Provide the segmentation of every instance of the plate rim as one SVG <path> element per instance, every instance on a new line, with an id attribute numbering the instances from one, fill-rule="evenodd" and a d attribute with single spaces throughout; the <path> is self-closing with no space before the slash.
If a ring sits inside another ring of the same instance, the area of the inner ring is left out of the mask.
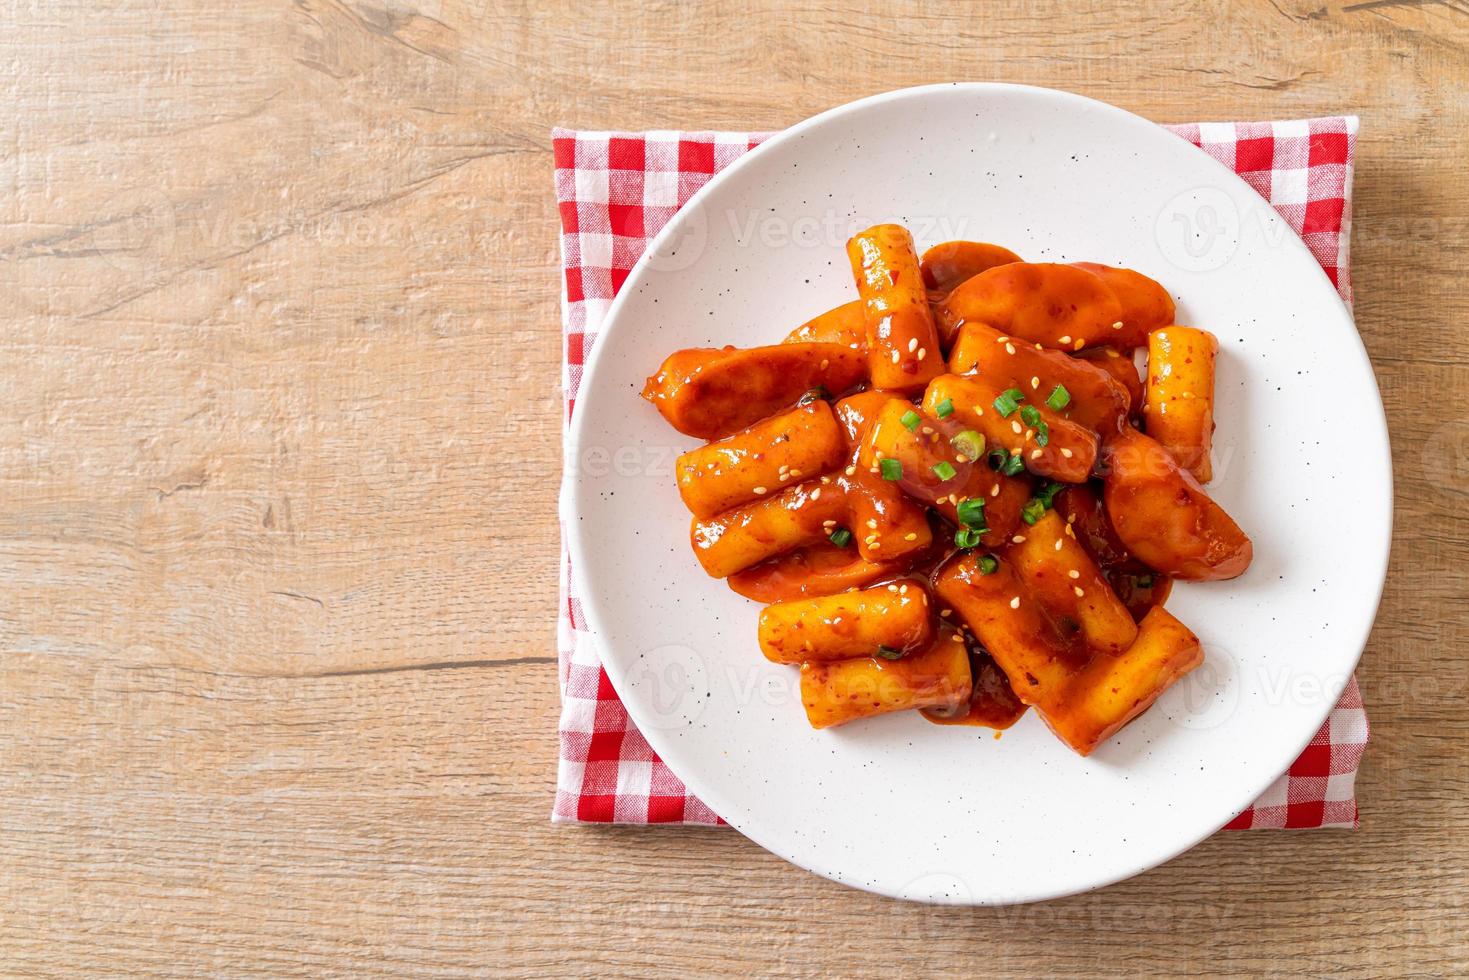
<path id="1" fill-rule="evenodd" d="M 580 493 L 590 484 L 581 475 L 565 482 L 564 500 L 568 512 L 564 525 L 572 577 L 579 593 L 587 635 L 597 650 L 599 662 L 631 719 L 666 766 L 684 783 L 686 791 L 704 801 L 734 830 L 791 864 L 838 883 L 886 897 L 932 904 L 979 906 L 1031 904 L 1086 893 L 1123 881 L 1169 862 L 1221 830 L 1281 776 L 1313 740 L 1353 677 L 1374 627 L 1386 584 L 1393 530 L 1394 498 L 1390 432 L 1377 378 L 1353 313 L 1301 237 L 1256 190 L 1224 164 L 1200 150 L 1199 155 L 1223 182 L 1232 183 L 1262 201 L 1264 219 L 1282 232 L 1281 246 L 1301 251 L 1335 302 L 1333 313 L 1346 326 L 1375 396 L 1373 420 L 1385 452 L 1374 469 L 1386 512 L 1371 553 L 1376 559 L 1375 592 L 1359 635 L 1346 645 L 1354 650 L 1347 668 L 1323 681 L 1322 711 L 1277 771 L 1246 794 L 1243 802 L 1218 823 L 1154 860 L 1076 887 L 1044 890 L 1000 901 L 934 894 L 918 896 L 903 895 L 797 858 L 786 849 L 745 828 L 745 808 L 719 791 L 709 793 L 700 773 L 675 772 L 660 744 L 665 740 L 657 726 L 648 724 L 635 700 L 624 698 L 625 673 L 602 655 L 600 598 L 588 578 Z M 771 136 L 710 178 L 648 243 L 606 311 L 597 337 L 603 340 L 620 326 L 621 312 L 641 284 L 649 264 L 665 242 L 679 232 L 705 198 L 764 156 L 826 123 L 886 102 L 958 90 L 978 95 L 1022 93 L 1073 103 L 1095 112 L 1163 131 L 1162 125 L 1107 102 L 1060 89 L 1007 82 L 946 82 L 895 89 L 848 102 L 804 119 Z M 574 412 L 564 435 L 563 466 L 582 442 L 590 411 Z M 607 344 L 595 343 L 583 367 L 578 402 L 595 381 Z M 711 796 L 731 805 L 714 806 Z"/>

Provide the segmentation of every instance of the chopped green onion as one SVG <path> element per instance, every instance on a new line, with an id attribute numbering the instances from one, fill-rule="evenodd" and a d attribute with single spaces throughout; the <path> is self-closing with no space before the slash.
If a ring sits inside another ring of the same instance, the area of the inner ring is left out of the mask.
<path id="1" fill-rule="evenodd" d="M 999 563 L 997 559 L 991 555 L 984 555 L 978 559 L 978 567 L 982 575 L 989 575 L 997 571 Z"/>
<path id="2" fill-rule="evenodd" d="M 1002 449 L 993 449 L 988 455 L 988 461 L 991 468 L 1007 476 L 1015 476 L 1024 470 L 1024 464 L 1022 458 L 1017 454 L 1013 454 Z"/>
<path id="3" fill-rule="evenodd" d="M 1054 496 L 1065 488 L 1065 484 L 1055 481 L 1049 481 L 1044 486 L 1036 495 L 1036 499 L 1040 500 L 1044 507 L 1051 508 L 1054 506 Z"/>
<path id="4" fill-rule="evenodd" d="M 1017 388 L 1012 388 L 1004 391 L 993 402 L 994 407 L 1002 416 L 1007 418 L 1015 412 L 1024 398 L 1023 392 Z"/>
<path id="5" fill-rule="evenodd" d="M 1049 442 L 1049 428 L 1047 423 L 1043 421 L 1038 421 L 1035 426 L 1036 433 L 1035 438 L 1038 446 L 1043 447 L 1047 446 Z"/>
<path id="6" fill-rule="evenodd" d="M 1060 411 L 1068 406 L 1072 398 L 1067 389 L 1062 385 L 1058 384 L 1046 399 L 1046 405 L 1054 411 Z"/>
<path id="7" fill-rule="evenodd" d="M 880 472 L 883 479 L 890 481 L 896 481 L 901 479 L 903 474 L 902 464 L 899 460 L 891 458 L 885 458 L 879 461 Z"/>
<path id="8" fill-rule="evenodd" d="M 986 441 L 983 435 L 973 430 L 964 430 L 953 437 L 950 441 L 951 446 L 964 458 L 971 462 L 979 460 L 984 454 L 986 446 Z"/>
<path id="9" fill-rule="evenodd" d="M 829 535 L 830 542 L 838 547 L 846 547 L 850 542 L 852 538 L 852 533 L 847 529 L 843 528 L 839 528 Z"/>
<path id="10" fill-rule="evenodd" d="M 932 467 L 932 471 L 941 481 L 945 481 L 955 478 L 956 471 L 952 464 L 945 460 L 940 462 Z"/>
<path id="11" fill-rule="evenodd" d="M 921 422 L 921 417 L 916 411 L 909 410 L 902 416 L 900 420 L 905 427 L 911 431 L 915 430 Z"/>
<path id="12" fill-rule="evenodd" d="M 945 399 L 936 406 L 935 411 L 936 416 L 941 419 L 950 416 L 954 411 L 954 406 L 951 399 Z"/>
<path id="13" fill-rule="evenodd" d="M 1056 481 L 1048 481 L 1038 493 L 1027 501 L 1022 510 L 1022 519 L 1028 524 L 1033 525 L 1041 519 L 1047 509 L 1053 507 L 1055 495 L 1063 489 L 1065 485 Z"/>
<path id="14" fill-rule="evenodd" d="M 900 659 L 905 655 L 903 650 L 883 645 L 879 645 L 876 652 L 876 656 L 889 660 L 895 660 Z"/>
<path id="15" fill-rule="evenodd" d="M 967 498 L 959 503 L 957 507 L 957 517 L 960 524 L 966 527 L 975 528 L 982 528 L 986 525 L 985 508 L 985 500 L 981 498 Z"/>
<path id="16" fill-rule="evenodd" d="M 970 549 L 975 547 L 980 543 L 981 535 L 981 531 L 971 528 L 962 528 L 956 531 L 954 538 L 955 545 L 962 549 Z"/>
<path id="17" fill-rule="evenodd" d="M 1037 408 L 1032 405 L 1026 405 L 1020 408 L 1021 420 L 1028 426 L 1036 427 L 1041 424 L 1041 417 Z"/>

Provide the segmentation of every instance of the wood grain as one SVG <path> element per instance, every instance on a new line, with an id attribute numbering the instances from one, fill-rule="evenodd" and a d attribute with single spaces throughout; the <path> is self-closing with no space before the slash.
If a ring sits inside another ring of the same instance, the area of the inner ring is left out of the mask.
<path id="1" fill-rule="evenodd" d="M 1469 130 L 1469 7 L 1451 2 L 921 3 L 906 17 L 853 2 L 515 4 L 469 0 L 2 2 L 0 138 L 0 746 L 0 966 L 13 974 L 392 973 L 555 975 L 922 973 L 1452 975 L 1469 971 L 1469 720 L 1469 576 L 1469 304 L 1464 133 Z M 1078 90 L 1166 122 L 1360 112 L 1355 259 L 1359 322 L 1383 389 L 1395 448 L 1396 542 L 1385 598 L 1359 675 L 1375 730 L 1359 785 L 1364 825 L 1358 832 L 1222 834 L 1166 866 L 1100 893 L 1018 910 L 911 907 L 848 890 L 786 865 L 728 830 L 552 827 L 548 822 L 556 756 L 554 474 L 559 466 L 557 219 L 551 193 L 551 126 L 779 128 L 837 103 L 906 84 L 1000 78 Z"/>

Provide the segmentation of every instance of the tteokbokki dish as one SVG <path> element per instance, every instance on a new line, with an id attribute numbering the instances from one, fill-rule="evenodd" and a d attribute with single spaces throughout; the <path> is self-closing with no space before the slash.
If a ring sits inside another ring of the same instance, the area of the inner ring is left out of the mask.
<path id="1" fill-rule="evenodd" d="M 886 712 L 917 708 L 931 722 L 1007 728 L 1033 706 L 1058 737 L 1084 756 L 1150 706 L 1167 687 L 1202 661 L 1200 641 L 1163 606 L 1173 582 L 1233 579 L 1252 561 L 1251 540 L 1201 486 L 1210 480 L 1216 338 L 1203 329 L 1176 324 L 1174 301 L 1160 284 L 1134 271 L 1090 263 L 1032 263 L 997 245 L 960 241 L 935 245 L 919 257 L 905 228 L 880 224 L 853 237 L 847 247 L 859 298 L 814 318 L 771 347 L 678 350 L 649 378 L 643 394 L 676 430 L 708 442 L 677 458 L 677 489 L 693 516 L 691 542 L 698 563 L 741 595 L 765 604 L 755 640 L 768 660 L 799 667 L 801 698 L 811 726 L 823 728 Z M 1147 351 L 1145 378 L 1136 365 L 1139 350 Z"/>

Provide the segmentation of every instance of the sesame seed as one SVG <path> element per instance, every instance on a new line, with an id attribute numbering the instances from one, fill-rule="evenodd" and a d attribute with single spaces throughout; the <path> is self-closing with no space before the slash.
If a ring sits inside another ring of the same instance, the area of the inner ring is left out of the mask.
<path id="1" fill-rule="evenodd" d="M 904 536 L 906 541 L 913 541 L 917 540 L 917 533 L 911 532 Z"/>
<path id="2" fill-rule="evenodd" d="M 1079 579 L 1080 575 L 1079 570 L 1073 569 L 1068 572 L 1068 577 L 1072 579 Z M 1058 544 L 1060 543 L 1058 540 Z"/>
<path id="3" fill-rule="evenodd" d="M 1062 344 L 1069 344 L 1073 341 L 1070 335 L 1064 335 L 1059 338 L 1059 342 Z"/>
<path id="4" fill-rule="evenodd" d="M 926 353 L 926 348 L 920 348 L 917 353 L 917 360 L 921 361 L 925 359 Z"/>
<path id="5" fill-rule="evenodd" d="M 953 633 L 952 640 L 955 642 L 962 642 L 963 638 L 961 634 L 957 633 Z"/>
<path id="6" fill-rule="evenodd" d="M 821 492 L 821 488 L 819 487 L 812 491 L 811 498 L 813 501 L 819 499 Z"/>
<path id="7" fill-rule="evenodd" d="M 793 477 L 799 477 L 802 475 L 802 471 L 799 469 L 792 469 L 789 474 Z"/>
<path id="8" fill-rule="evenodd" d="M 934 435 L 934 430 L 930 427 L 925 424 L 922 428 L 923 435 Z"/>
<path id="9" fill-rule="evenodd" d="M 1020 599 L 1018 595 L 1012 598 L 1010 602 L 1010 608 L 1014 609 L 1018 609 L 1020 605 Z"/>
<path id="10" fill-rule="evenodd" d="M 820 363 L 819 368 L 823 370 L 829 366 L 829 359 L 823 359 Z"/>
<path id="11" fill-rule="evenodd" d="M 912 353 L 917 348 L 918 342 L 917 338 L 915 337 L 910 339 L 907 350 Z"/>
<path id="12" fill-rule="evenodd" d="M 874 458 L 879 461 L 883 459 L 885 454 L 882 450 L 874 450 Z"/>
<path id="13" fill-rule="evenodd" d="M 1030 459 L 1038 459 L 1042 454 L 1042 450 L 1039 448 L 1035 449 L 1030 452 Z"/>
<path id="14" fill-rule="evenodd" d="M 823 528 L 830 528 L 836 526 L 836 520 L 830 520 L 823 521 Z"/>
<path id="15" fill-rule="evenodd" d="M 1065 533 L 1070 537 L 1075 538 L 1074 530 L 1072 526 L 1069 522 L 1065 529 Z"/>
<path id="16" fill-rule="evenodd" d="M 1033 376 L 1031 379 L 1031 386 L 1033 390 L 1038 389 L 1040 382 L 1038 376 Z"/>
<path id="17" fill-rule="evenodd" d="M 899 363 L 901 355 L 901 352 L 895 349 L 892 353 L 892 362 L 895 364 Z"/>
<path id="18" fill-rule="evenodd" d="M 1122 321 L 1118 320 L 1112 324 L 1112 329 L 1121 329 L 1124 325 Z"/>
<path id="19" fill-rule="evenodd" d="M 1010 339 L 1006 336 L 1001 336 L 997 338 L 996 342 L 1002 344 L 1006 343 Z"/>
<path id="20" fill-rule="evenodd" d="M 997 481 L 992 488 L 990 495 L 992 497 L 996 497 L 1000 494 L 1001 486 Z"/>
<path id="21" fill-rule="evenodd" d="M 846 475 L 850 477 L 855 475 L 856 471 L 856 466 L 850 466 L 844 471 Z"/>
<path id="22" fill-rule="evenodd" d="M 875 540 L 868 543 L 871 550 L 879 550 L 881 547 L 881 542 Z"/>
<path id="23" fill-rule="evenodd" d="M 820 479 L 820 482 L 824 485 L 829 485 L 832 479 L 828 476 L 823 475 Z"/>
<path id="24" fill-rule="evenodd" d="M 1035 434 L 1034 430 L 1027 428 L 1024 434 L 1024 438 L 1027 442 L 1033 439 Z"/>
<path id="25" fill-rule="evenodd" d="M 1085 345 L 1084 340 L 1078 338 L 1075 342 L 1073 346 L 1075 350 L 1080 351 Z"/>
<path id="26" fill-rule="evenodd" d="M 871 529 L 876 529 L 877 523 L 875 519 L 868 519 L 867 526 Z"/>
<path id="27" fill-rule="evenodd" d="M 902 584 L 899 589 L 899 593 L 906 595 L 908 588 L 908 584 Z"/>
<path id="28" fill-rule="evenodd" d="M 895 594 L 898 592 L 898 587 L 894 584 L 890 584 L 886 587 L 888 591 Z"/>
<path id="29" fill-rule="evenodd" d="M 758 486 L 753 488 L 753 492 L 757 495 L 762 495 L 767 493 L 767 488 L 763 486 Z"/>
<path id="30" fill-rule="evenodd" d="M 1023 535 L 1016 534 L 1012 538 L 1012 543 L 1018 544 L 1023 543 L 1027 538 Z"/>
<path id="31" fill-rule="evenodd" d="M 1012 420 L 1011 424 L 1012 430 L 1015 434 L 1020 434 L 1022 431 L 1022 427 L 1019 421 Z"/>
<path id="32" fill-rule="evenodd" d="M 1054 550 L 1059 551 L 1062 549 L 1063 543 L 1059 538 L 1055 541 Z"/>
<path id="33" fill-rule="evenodd" d="M 1060 450 L 1061 455 L 1066 458 L 1072 458 L 1074 454 L 1072 450 L 1063 446 Z"/>
<path id="34" fill-rule="evenodd" d="M 1016 353 L 1016 349 L 1013 344 L 1007 343 L 1005 345 L 1005 349 L 1008 354 L 1013 355 Z"/>
<path id="35" fill-rule="evenodd" d="M 874 534 L 867 535 L 864 539 L 864 543 L 871 545 L 874 542 L 878 540 L 878 535 Z"/>
<path id="36" fill-rule="evenodd" d="M 1083 597 L 1085 594 L 1084 590 L 1080 586 L 1072 588 L 1077 597 Z"/>

